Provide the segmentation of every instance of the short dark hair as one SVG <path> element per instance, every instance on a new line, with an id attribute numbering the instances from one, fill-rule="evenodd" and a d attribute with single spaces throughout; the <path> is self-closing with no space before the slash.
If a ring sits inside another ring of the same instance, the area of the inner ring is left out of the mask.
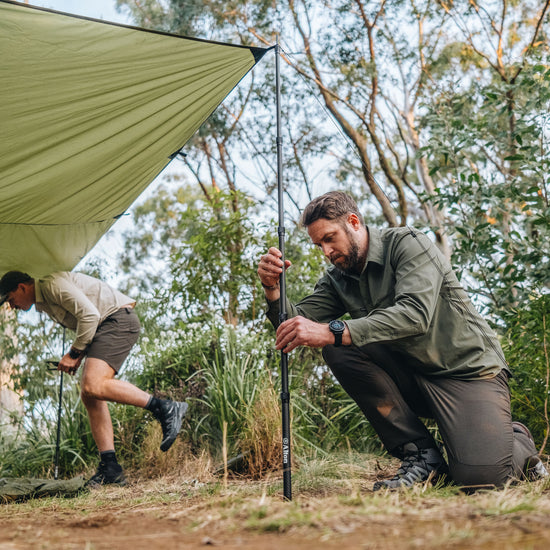
<path id="1" fill-rule="evenodd" d="M 9 293 L 16 289 L 22 283 L 26 283 L 30 282 L 34 280 L 31 276 L 26 273 L 19 271 L 9 271 L 3 275 L 3 276 L 0 280 L 0 306 L 4 304 L 7 300 Z"/>
<path id="2" fill-rule="evenodd" d="M 331 191 L 320 196 L 312 200 L 305 208 L 301 217 L 301 225 L 306 228 L 319 219 L 338 220 L 352 213 L 357 215 L 362 224 L 364 224 L 363 218 L 354 199 L 349 195 L 341 191 Z"/>

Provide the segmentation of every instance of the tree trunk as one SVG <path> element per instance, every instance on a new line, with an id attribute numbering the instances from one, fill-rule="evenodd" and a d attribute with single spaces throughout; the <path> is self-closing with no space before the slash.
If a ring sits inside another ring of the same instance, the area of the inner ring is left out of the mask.
<path id="1" fill-rule="evenodd" d="M 0 434 L 2 437 L 15 435 L 19 421 L 23 414 L 23 402 L 20 394 L 15 391 L 12 376 L 14 370 L 18 363 L 18 357 L 15 356 L 9 359 L 0 358 Z M 14 342 L 15 338 L 13 323 L 14 313 L 5 306 L 0 309 L 0 320 L 4 340 Z"/>

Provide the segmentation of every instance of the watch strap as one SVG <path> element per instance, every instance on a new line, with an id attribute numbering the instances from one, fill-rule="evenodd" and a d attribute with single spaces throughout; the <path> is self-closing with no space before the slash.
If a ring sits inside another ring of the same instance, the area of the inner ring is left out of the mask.
<path id="1" fill-rule="evenodd" d="M 345 328 L 344 322 L 339 321 L 335 320 L 329 323 L 329 329 L 334 335 L 335 340 L 334 345 L 336 347 L 340 347 L 342 344 L 342 338 Z"/>
<path id="2" fill-rule="evenodd" d="M 69 351 L 69 355 L 71 359 L 76 359 L 80 358 L 83 352 L 82 351 L 75 348 L 71 347 Z"/>

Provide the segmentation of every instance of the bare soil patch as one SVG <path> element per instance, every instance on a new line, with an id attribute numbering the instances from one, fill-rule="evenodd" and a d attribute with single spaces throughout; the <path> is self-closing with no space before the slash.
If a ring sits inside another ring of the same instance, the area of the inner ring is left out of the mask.
<path id="1" fill-rule="evenodd" d="M 283 501 L 280 480 L 265 482 L 238 481 L 202 483 L 182 478 L 161 479 L 133 483 L 124 488 L 107 487 L 73 498 L 52 498 L 0 505 L 0 550 L 47 549 L 65 550 L 74 549 L 98 550 L 193 549 L 204 548 L 280 550 L 325 548 L 330 549 L 402 549 L 431 548 L 500 550 L 523 549 L 542 550 L 550 547 L 550 483 L 525 484 L 496 491 L 481 491 L 472 495 L 446 489 L 419 487 L 406 491 L 371 493 L 372 479 L 329 480 L 313 485 L 300 479 L 291 502 Z"/>

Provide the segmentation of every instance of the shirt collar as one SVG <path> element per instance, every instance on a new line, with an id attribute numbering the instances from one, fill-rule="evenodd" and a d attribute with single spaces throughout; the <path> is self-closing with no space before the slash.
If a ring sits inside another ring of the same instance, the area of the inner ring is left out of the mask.
<path id="1" fill-rule="evenodd" d="M 44 300 L 41 290 L 40 285 L 40 281 L 39 279 L 35 279 L 35 283 L 34 287 L 35 293 L 35 307 L 39 312 L 40 310 L 40 305 L 38 305 L 45 301 Z"/>
<path id="2" fill-rule="evenodd" d="M 381 233 L 379 229 L 372 227 L 366 226 L 369 238 L 368 242 L 368 246 L 367 257 L 365 264 L 365 269 L 369 262 L 373 262 L 382 265 L 384 264 L 383 248 L 382 244 Z"/>

